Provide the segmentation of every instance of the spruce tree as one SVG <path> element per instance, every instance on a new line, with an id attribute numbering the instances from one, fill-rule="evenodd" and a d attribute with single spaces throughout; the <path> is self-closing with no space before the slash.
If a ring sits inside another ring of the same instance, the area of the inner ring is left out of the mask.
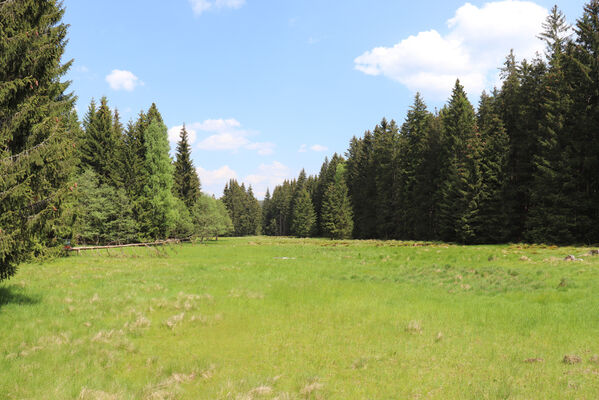
<path id="1" fill-rule="evenodd" d="M 84 134 L 79 148 L 80 166 L 82 170 L 92 168 L 97 175 L 102 183 L 109 183 L 116 187 L 120 186 L 121 177 L 120 176 L 121 170 L 119 167 L 120 162 L 121 138 L 118 129 L 113 126 L 113 116 L 108 104 L 106 97 L 103 97 L 97 110 L 94 100 L 91 101 L 88 111 L 84 119 Z"/>
<path id="2" fill-rule="evenodd" d="M 315 189 L 312 195 L 312 201 L 316 217 L 316 224 L 315 235 L 318 236 L 320 235 L 320 222 L 322 202 L 326 186 L 325 182 L 324 182 L 328 167 L 329 163 L 328 157 L 326 157 L 321 167 L 317 180 Z"/>
<path id="3" fill-rule="evenodd" d="M 19 1 L 4 1 L 0 3 L 0 80 L 1 84 L 0 95 L 0 218 L 0 281 L 8 278 L 15 273 L 17 264 L 29 258 L 34 252 L 34 248 L 40 248 L 46 244 L 62 244 L 57 235 L 56 227 L 64 210 L 63 204 L 72 187 L 68 185 L 73 160 L 72 156 L 75 132 L 68 132 L 74 99 L 72 95 L 66 92 L 69 84 L 60 80 L 70 67 L 72 62 L 61 63 L 66 43 L 67 25 L 60 22 L 64 12 L 60 4 L 53 0 L 23 0 Z"/>
<path id="4" fill-rule="evenodd" d="M 597 172 L 599 168 L 599 136 L 596 131 L 599 124 L 599 0 L 591 0 L 585 5 L 582 17 L 578 19 L 575 25 L 576 38 L 572 49 L 567 55 L 564 67 L 567 78 L 567 83 L 571 88 L 572 111 L 565 123 L 568 128 L 568 134 L 562 146 L 563 167 L 570 176 L 563 186 L 563 190 L 566 194 L 571 215 L 569 219 L 570 231 L 578 242 L 595 243 L 599 235 L 599 179 Z"/>
<path id="5" fill-rule="evenodd" d="M 271 204 L 271 197 L 269 188 L 268 187 L 262 204 L 262 213 L 261 211 L 262 219 L 262 233 L 269 236 L 273 236 L 276 235 L 276 224 L 271 226 L 271 222 L 274 218 L 273 213 L 273 204 Z"/>
<path id="6" fill-rule="evenodd" d="M 565 70 L 566 56 L 565 52 L 568 41 L 565 37 L 570 28 L 566 22 L 565 17 L 555 6 L 543 26 L 545 30 L 540 36 L 546 43 L 546 53 L 548 68 L 543 80 L 542 103 L 542 116 L 539 122 L 538 137 L 539 149 L 533 160 L 534 172 L 531 196 L 531 206 L 527 220 L 526 240 L 533 242 L 571 243 L 576 239 L 570 228 L 574 219 L 568 193 L 564 188 L 567 182 L 575 178 L 568 169 L 568 161 L 562 153 L 570 135 L 568 124 L 568 115 L 572 113 L 571 104 L 570 87 L 566 81 Z"/>
<path id="7" fill-rule="evenodd" d="M 481 194 L 478 206 L 479 208 L 475 225 L 476 243 L 501 243 L 508 239 L 509 230 L 506 222 L 507 218 L 504 200 L 508 174 L 507 165 L 509 150 L 509 138 L 498 112 L 496 105 L 496 98 L 483 93 L 480 100 L 477 116 L 478 131 L 480 135 L 482 148 L 482 155 L 480 164 L 482 181 Z"/>
<path id="8" fill-rule="evenodd" d="M 311 235 L 314 229 L 316 220 L 311 198 L 306 188 L 302 188 L 297 195 L 294 208 L 293 207 L 292 231 L 295 236 L 302 237 L 307 237 Z"/>
<path id="9" fill-rule="evenodd" d="M 132 201 L 135 202 L 142 196 L 144 184 L 147 174 L 145 162 L 145 141 L 143 137 L 144 128 L 142 123 L 145 119 L 145 114 L 142 112 L 135 123 L 130 121 L 125 130 L 123 140 L 122 163 L 122 174 L 123 186 Z"/>
<path id="10" fill-rule="evenodd" d="M 270 219 L 268 223 L 268 229 L 277 236 L 285 236 L 289 235 L 289 223 L 291 219 L 290 210 L 291 199 L 293 190 L 291 183 L 287 180 L 285 180 L 282 185 L 275 187 L 270 204 Z"/>
<path id="11" fill-rule="evenodd" d="M 118 188 L 124 188 L 124 183 L 127 175 L 125 168 L 126 163 L 125 161 L 126 153 L 124 128 L 120 119 L 120 114 L 117 108 L 114 111 L 112 124 L 113 130 L 112 134 L 115 142 L 114 154 L 112 155 L 111 176 L 112 184 Z"/>
<path id="12" fill-rule="evenodd" d="M 177 145 L 176 159 L 175 161 L 174 190 L 176 196 L 183 200 L 189 210 L 200 196 L 200 182 L 196 171 L 191 160 L 191 150 L 188 139 L 188 134 L 184 125 L 180 133 L 180 139 Z"/>
<path id="13" fill-rule="evenodd" d="M 222 200 L 228 211 L 233 224 L 235 236 L 243 236 L 260 234 L 261 224 L 261 210 L 259 202 L 254 196 L 251 185 L 246 192 L 244 183 L 240 184 L 233 179 L 225 186 Z"/>
<path id="14" fill-rule="evenodd" d="M 173 168 L 169 154 L 169 146 L 166 126 L 157 119 L 152 121 L 144 133 L 144 139 L 146 150 L 146 164 L 145 168 L 148 173 L 144 188 L 144 194 L 141 200 L 142 209 L 141 216 L 143 231 L 147 236 L 153 239 L 161 239 L 166 238 L 174 227 L 177 218 L 176 211 L 175 199 L 172 193 L 173 181 Z"/>
<path id="15" fill-rule="evenodd" d="M 480 168 L 480 139 L 475 130 L 476 126 L 474 109 L 468 100 L 463 87 L 458 80 L 455 85 L 449 103 L 442 113 L 443 127 L 444 161 L 444 179 L 441 189 L 440 220 L 441 238 L 446 241 L 472 242 L 475 237 L 475 229 L 473 225 L 478 211 L 478 202 L 480 198 L 481 181 Z"/>
<path id="16" fill-rule="evenodd" d="M 545 73 L 545 64 L 537 59 L 532 62 L 523 61 L 518 64 L 512 51 L 507 58 L 502 71 L 502 75 L 504 79 L 501 90 L 497 98 L 499 112 L 509 138 L 510 144 L 508 158 L 508 183 L 504 200 L 507 210 L 508 226 L 510 227 L 509 240 L 516 241 L 523 240 L 527 223 L 528 211 L 531 205 L 531 195 L 533 180 L 534 158 L 538 150 L 537 134 L 539 121 L 542 114 L 542 80 Z"/>
<path id="17" fill-rule="evenodd" d="M 373 164 L 374 180 L 376 188 L 376 197 L 372 199 L 376 212 L 376 220 L 377 237 L 383 239 L 388 239 L 395 238 L 397 233 L 397 217 L 398 205 L 396 197 L 398 193 L 397 185 L 399 184 L 399 130 L 394 120 L 388 122 L 384 117 L 380 124 L 376 126 L 373 132 L 373 151 L 372 160 Z"/>
<path id="18" fill-rule="evenodd" d="M 375 238 L 377 234 L 377 220 L 376 216 L 377 210 L 373 203 L 377 195 L 377 189 L 375 177 L 376 173 L 373 167 L 373 136 L 371 132 L 366 131 L 363 138 L 358 139 L 354 137 L 350 143 L 350 147 L 347 153 L 347 179 L 348 193 L 351 200 L 352 210 L 354 220 L 353 237 L 362 239 L 367 238 Z"/>
<path id="19" fill-rule="evenodd" d="M 291 200 L 290 209 L 291 220 L 290 223 L 290 233 L 293 235 L 300 236 L 295 230 L 296 224 L 295 217 L 296 215 L 295 210 L 298 206 L 298 203 L 301 196 L 303 196 L 303 191 L 307 189 L 305 187 L 307 179 L 307 176 L 304 169 L 302 169 L 295 183 Z"/>
<path id="20" fill-rule="evenodd" d="M 434 184 L 437 174 L 429 172 L 428 158 L 434 156 L 430 151 L 433 117 L 428 111 L 426 106 L 419 93 L 415 97 L 414 102 L 407 114 L 406 119 L 401 128 L 402 156 L 400 161 L 401 179 L 400 187 L 396 188 L 401 192 L 396 194 L 399 203 L 398 212 L 399 237 L 405 239 L 430 239 L 431 211 L 431 202 L 436 189 Z"/>
<path id="21" fill-rule="evenodd" d="M 261 213 L 261 207 L 259 202 L 255 196 L 252 189 L 251 184 L 248 188 L 246 195 L 246 203 L 248 218 L 247 235 L 260 235 L 261 231 L 261 222 L 262 218 Z"/>
<path id="22" fill-rule="evenodd" d="M 337 169 L 334 181 L 330 183 L 325 192 L 323 200 L 321 221 L 323 234 L 332 239 L 344 239 L 352 237 L 353 225 L 352 211 L 347 188 L 345 181 L 345 167 L 344 163 L 340 163 L 337 167 Z"/>

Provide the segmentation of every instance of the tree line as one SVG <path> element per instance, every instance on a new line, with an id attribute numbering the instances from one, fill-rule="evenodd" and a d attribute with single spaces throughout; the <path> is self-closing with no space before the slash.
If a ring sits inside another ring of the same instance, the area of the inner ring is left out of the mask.
<path id="1" fill-rule="evenodd" d="M 54 0 L 0 1 L 0 152 L 0 281 L 14 275 L 18 264 L 31 258 L 53 252 L 67 244 L 82 243 L 105 244 L 119 242 L 133 242 L 169 238 L 204 238 L 226 234 L 232 231 L 233 225 L 223 202 L 200 192 L 200 182 L 192 163 L 186 129 L 182 129 L 175 160 L 170 159 L 166 126 L 155 104 L 124 127 L 117 111 L 111 112 L 106 97 L 97 104 L 92 100 L 84 119 L 80 123 L 75 108 L 75 95 L 68 91 L 70 82 L 61 80 L 72 65 L 72 61 L 62 62 L 67 40 L 67 25 L 61 22 L 64 12 L 61 2 Z"/>
<path id="2" fill-rule="evenodd" d="M 285 182 L 266 195 L 263 210 L 264 233 L 271 235 L 319 236 L 417 240 L 438 240 L 468 244 L 484 243 L 525 242 L 566 244 L 597 242 L 599 237 L 599 26 L 599 1 L 593 0 L 586 4 L 572 32 L 562 12 L 556 6 L 552 9 L 539 36 L 546 45 L 545 55 L 518 62 L 513 52 L 509 54 L 502 69 L 502 85 L 489 93 L 483 93 L 475 110 L 458 79 L 446 106 L 432 114 L 418 93 L 402 125 L 384 119 L 372 130 L 352 139 L 344 158 L 337 155 L 326 161 L 317 177 L 306 177 L 303 171 L 296 180 Z"/>
<path id="3" fill-rule="evenodd" d="M 119 242 L 134 242 L 170 238 L 215 237 L 230 233 L 234 227 L 222 201 L 201 193 L 200 181 L 192 162 L 187 130 L 183 125 L 177 145 L 175 160 L 171 160 L 167 129 L 155 104 L 151 105 L 147 112 L 141 111 L 136 121 L 130 121 L 125 129 L 121 124 L 118 111 L 112 112 L 105 96 L 97 106 L 93 99 L 83 120 L 78 140 L 78 149 L 75 153 L 77 165 L 74 176 L 79 185 L 73 204 L 74 219 L 70 225 L 73 231 L 71 236 L 76 242 L 101 244 Z"/>

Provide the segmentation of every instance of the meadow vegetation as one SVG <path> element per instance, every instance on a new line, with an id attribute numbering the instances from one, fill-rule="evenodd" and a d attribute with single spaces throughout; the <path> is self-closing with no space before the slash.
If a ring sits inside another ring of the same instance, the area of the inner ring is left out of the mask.
<path id="1" fill-rule="evenodd" d="M 356 399 L 365 398 L 450 399 L 530 399 L 595 398 L 599 390 L 599 256 L 588 255 L 590 248 L 515 245 L 463 246 L 418 242 L 346 241 L 253 237 L 229 238 L 205 244 L 183 244 L 162 249 L 142 248 L 90 252 L 42 263 L 22 265 L 16 276 L 0 285 L 0 394 L 7 399 Z M 582 261 L 564 261 L 570 253 Z"/>

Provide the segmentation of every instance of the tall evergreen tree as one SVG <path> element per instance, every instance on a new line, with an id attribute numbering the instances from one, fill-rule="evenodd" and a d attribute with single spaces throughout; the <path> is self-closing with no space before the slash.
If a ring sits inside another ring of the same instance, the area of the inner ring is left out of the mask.
<path id="1" fill-rule="evenodd" d="M 315 213 L 316 219 L 315 225 L 316 223 L 315 235 L 319 236 L 321 232 L 320 231 L 321 222 L 320 222 L 322 202 L 324 194 L 326 187 L 324 182 L 328 167 L 329 163 L 328 157 L 326 157 L 321 167 L 317 180 L 315 188 L 312 194 L 312 201 Z"/>
<path id="2" fill-rule="evenodd" d="M 397 215 L 397 219 L 399 237 L 405 239 L 431 239 L 431 201 L 436 190 L 435 181 L 439 173 L 429 171 L 428 158 L 432 159 L 435 155 L 430 152 L 433 118 L 432 114 L 428 111 L 424 102 L 419 94 L 417 94 L 404 122 L 401 128 L 402 156 L 400 162 L 401 182 L 397 189 L 401 192 L 395 195 L 399 202 Z"/>
<path id="3" fill-rule="evenodd" d="M 384 117 L 380 124 L 376 126 L 373 132 L 373 150 L 372 157 L 374 176 L 374 180 L 376 188 L 376 197 L 372 199 L 374 207 L 376 211 L 376 219 L 377 237 L 383 239 L 390 239 L 396 237 L 398 204 L 397 199 L 399 179 L 399 130 L 394 120 L 388 122 Z"/>
<path id="4" fill-rule="evenodd" d="M 566 57 L 567 63 L 565 67 L 568 83 L 571 87 L 572 111 L 572 120 L 566 122 L 569 133 L 562 147 L 565 168 L 570 177 L 562 188 L 567 194 L 571 214 L 570 221 L 570 230 L 578 242 L 595 243 L 599 235 L 599 179 L 597 172 L 599 168 L 599 136 L 596 131 L 599 124 L 599 0 L 590 0 L 584 7 L 583 16 L 577 20 L 575 27 L 576 37 L 570 56 Z"/>
<path id="5" fill-rule="evenodd" d="M 345 181 L 345 167 L 344 163 L 338 163 L 337 170 L 334 181 L 330 183 L 325 192 L 323 200 L 321 222 L 322 220 L 322 231 L 325 236 L 334 239 L 342 239 L 351 238 L 353 227 L 352 211 L 347 188 Z"/>
<path id="6" fill-rule="evenodd" d="M 268 223 L 268 230 L 275 233 L 272 235 L 281 236 L 286 236 L 290 234 L 290 228 L 289 226 L 291 218 L 290 212 L 291 210 L 291 199 L 293 191 L 291 183 L 287 180 L 285 180 L 282 185 L 275 187 L 270 204 L 270 214 L 271 216 Z"/>
<path id="7" fill-rule="evenodd" d="M 175 199 L 172 193 L 173 181 L 173 168 L 169 154 L 170 149 L 167 136 L 167 127 L 155 118 L 144 132 L 144 138 L 146 149 L 146 169 L 148 176 L 144 188 L 144 195 L 141 200 L 142 208 L 142 220 L 143 232 L 153 239 L 160 239 L 168 237 L 175 224 L 177 218 L 176 211 Z"/>
<path id="8" fill-rule="evenodd" d="M 62 206 L 66 194 L 70 193 L 68 182 L 71 173 L 74 132 L 68 132 L 74 99 L 71 94 L 66 93 L 69 83 L 60 81 L 73 62 L 61 63 L 66 44 L 67 26 L 61 22 L 64 11 L 60 4 L 53 0 L 24 0 L 19 1 L 4 1 L 0 3 L 0 118 L 0 220 L 0 281 L 8 278 L 15 273 L 17 264 L 25 260 L 33 254 L 36 244 L 57 243 L 56 226 L 64 210 Z"/>
<path id="9" fill-rule="evenodd" d="M 250 184 L 248 188 L 246 195 L 246 205 L 248 218 L 247 229 L 247 235 L 260 235 L 261 231 L 261 222 L 262 218 L 261 213 L 261 207 L 259 202 L 253 193 L 253 189 Z"/>
<path id="10" fill-rule="evenodd" d="M 269 188 L 267 188 L 264 199 L 262 203 L 262 213 L 261 211 L 262 219 L 262 233 L 269 236 L 273 236 L 277 234 L 276 231 L 276 218 L 274 224 L 271 224 L 274 218 L 273 208 L 273 204 L 271 204 L 271 197 Z"/>
<path id="11" fill-rule="evenodd" d="M 473 242 L 475 234 L 473 223 L 476 219 L 480 197 L 481 184 L 480 163 L 480 139 L 476 132 L 476 123 L 474 110 L 467 97 L 463 87 L 458 80 L 455 85 L 448 106 L 442 111 L 444 154 L 444 168 L 446 172 L 441 189 L 442 199 L 440 206 L 440 226 L 442 239 L 450 241 Z"/>
<path id="12" fill-rule="evenodd" d="M 569 86 L 566 82 L 564 65 L 565 61 L 566 35 L 570 28 L 566 22 L 565 17 L 555 5 L 543 26 L 545 31 L 539 36 L 546 42 L 546 55 L 548 63 L 548 70 L 544 77 L 542 96 L 542 117 L 539 122 L 538 137 L 538 150 L 534 157 L 534 172 L 531 196 L 531 206 L 527 220 L 526 238 L 533 242 L 570 243 L 575 239 L 571 229 L 571 207 L 569 203 L 568 194 L 564 189 L 564 185 L 573 178 L 568 170 L 568 163 L 562 153 L 568 134 L 568 114 L 572 112 Z"/>
<path id="13" fill-rule="evenodd" d="M 123 139 L 122 164 L 123 169 L 122 172 L 123 186 L 129 196 L 133 201 L 141 196 L 143 192 L 143 184 L 146 178 L 147 174 L 145 162 L 145 141 L 143 137 L 143 128 L 142 123 L 145 119 L 145 114 L 142 112 L 135 123 L 130 121 L 125 129 Z"/>
<path id="14" fill-rule="evenodd" d="M 307 237 L 313 234 L 316 220 L 311 198 L 305 187 L 303 187 L 297 195 L 293 210 L 293 216 L 291 230 L 294 235 L 300 237 Z"/>
<path id="15" fill-rule="evenodd" d="M 196 171 L 191 160 L 191 148 L 189 144 L 187 132 L 184 125 L 180 133 L 180 139 L 177 145 L 176 159 L 175 161 L 174 192 L 186 205 L 190 210 L 200 195 L 200 181 Z"/>
<path id="16" fill-rule="evenodd" d="M 124 184 L 126 177 L 125 165 L 126 165 L 125 159 L 126 155 L 125 140 L 124 128 L 120 118 L 120 114 L 117 108 L 115 109 L 113 115 L 113 120 L 112 124 L 113 130 L 113 135 L 115 142 L 114 154 L 112 156 L 113 165 L 111 167 L 112 174 L 111 179 L 114 186 L 120 188 L 124 188 Z"/>
<path id="17" fill-rule="evenodd" d="M 253 191 L 250 186 L 246 192 L 244 184 L 239 185 L 237 181 L 233 179 L 225 186 L 222 201 L 225 205 L 228 211 L 233 224 L 235 236 L 239 236 L 256 235 L 260 233 L 261 223 L 261 211 L 259 201 L 253 196 Z"/>
<path id="18" fill-rule="evenodd" d="M 507 58 L 502 71 L 504 79 L 501 90 L 497 98 L 500 115 L 503 122 L 510 141 L 508 160 L 508 182 L 504 201 L 506 205 L 510 240 L 519 241 L 523 240 L 531 201 L 531 191 L 533 179 L 533 161 L 538 149 L 538 144 L 536 138 L 538 123 L 542 115 L 541 84 L 545 71 L 545 64 L 538 59 L 531 63 L 524 61 L 518 64 L 512 51 Z"/>
<path id="19" fill-rule="evenodd" d="M 377 237 L 377 221 L 376 216 L 377 210 L 373 203 L 377 195 L 377 189 L 375 177 L 376 172 L 373 167 L 373 134 L 368 130 L 361 139 L 353 138 L 347 153 L 347 180 L 348 192 L 351 200 L 352 210 L 354 221 L 353 236 L 356 238 L 373 238 Z"/>
<path id="20" fill-rule="evenodd" d="M 103 97 L 100 103 L 100 107 L 96 109 L 95 103 L 92 99 L 87 113 L 84 119 L 84 134 L 80 144 L 79 155 L 82 169 L 92 168 L 98 176 L 102 183 L 109 183 L 115 186 L 119 186 L 121 169 L 119 167 L 120 162 L 121 138 L 118 129 L 113 126 L 113 115 L 109 107 L 107 98 Z"/>
<path id="21" fill-rule="evenodd" d="M 480 135 L 482 151 L 480 163 L 482 183 L 481 194 L 478 205 L 478 212 L 475 224 L 476 237 L 474 241 L 480 243 L 498 243 L 507 240 L 509 232 L 506 222 L 507 218 L 504 201 L 508 175 L 507 166 L 509 150 L 509 138 L 499 115 L 496 105 L 496 98 L 490 96 L 483 92 L 480 101 L 477 115 L 478 129 Z"/>
<path id="22" fill-rule="evenodd" d="M 295 183 L 293 190 L 290 207 L 291 207 L 290 212 L 291 217 L 290 226 L 290 234 L 298 236 L 300 235 L 295 231 L 295 227 L 302 224 L 296 224 L 295 217 L 296 215 L 295 210 L 298 206 L 299 198 L 304 196 L 302 192 L 306 190 L 305 185 L 306 185 L 307 177 L 306 173 L 304 169 L 302 169 Z"/>

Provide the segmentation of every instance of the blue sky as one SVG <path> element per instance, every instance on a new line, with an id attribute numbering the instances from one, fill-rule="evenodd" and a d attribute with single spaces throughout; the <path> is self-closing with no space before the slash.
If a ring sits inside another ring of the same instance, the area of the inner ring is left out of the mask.
<path id="1" fill-rule="evenodd" d="M 449 88 L 459 76 L 474 103 L 482 90 L 498 83 L 497 69 L 510 48 L 515 48 L 517 57 L 530 57 L 544 47 L 535 37 L 548 10 L 556 1 L 452 1 L 355 0 L 337 1 L 309 0 L 174 0 L 167 2 L 152 0 L 65 0 L 65 22 L 70 25 L 66 59 L 74 58 L 74 65 L 68 75 L 77 96 L 79 115 L 83 116 L 92 98 L 108 97 L 110 106 L 118 108 L 125 123 L 155 101 L 164 118 L 172 139 L 176 140 L 180 124 L 186 123 L 193 136 L 193 158 L 205 191 L 220 196 L 225 182 L 231 177 L 252 185 L 259 196 L 286 178 L 294 178 L 303 167 L 309 175 L 317 173 L 325 156 L 345 152 L 351 137 L 372 128 L 384 117 L 402 122 L 417 90 L 421 91 L 430 108 L 440 107 L 449 95 Z M 557 3 L 572 23 L 582 14 L 583 0 L 562 0 Z"/>

